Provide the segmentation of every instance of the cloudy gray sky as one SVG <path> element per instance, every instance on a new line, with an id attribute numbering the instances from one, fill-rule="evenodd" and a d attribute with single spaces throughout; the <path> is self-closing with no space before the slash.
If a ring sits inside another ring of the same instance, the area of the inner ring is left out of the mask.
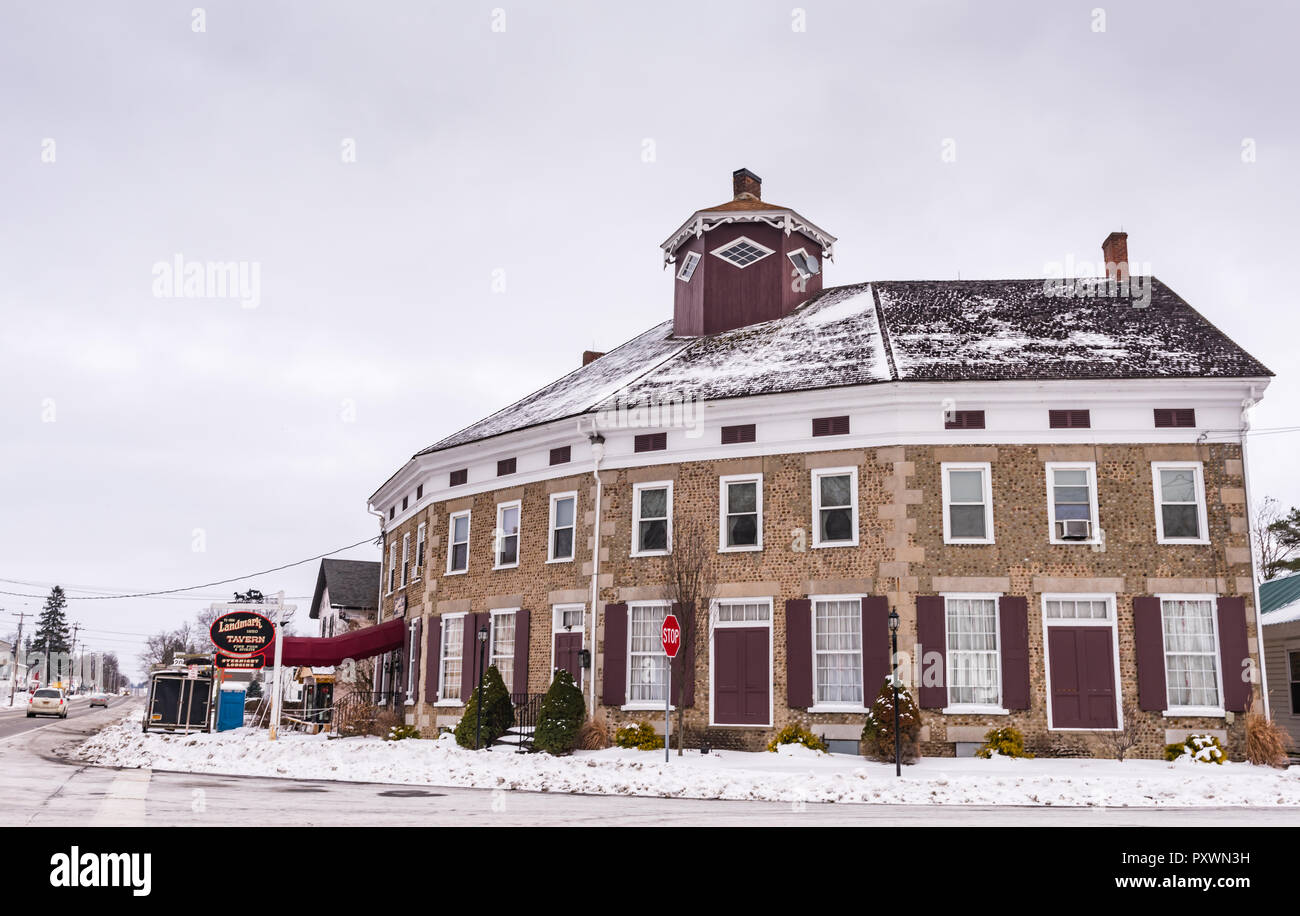
<path id="1" fill-rule="evenodd" d="M 1297 193 L 1296 12 L 1268 4 L 1117 3 L 1062 3 L 660 2 L 653 4 L 204 2 L 198 24 L 191 4 L 6 2 L 0 6 L 0 448 L 0 591 L 43 594 L 51 583 L 113 591 L 178 587 L 261 570 L 351 544 L 377 532 L 365 498 L 414 451 L 575 367 L 584 348 L 608 349 L 671 314 L 671 282 L 656 247 L 692 210 L 730 198 L 730 171 L 744 165 L 764 177 L 764 197 L 796 208 L 840 238 L 827 280 L 1038 277 L 1049 263 L 1098 260 L 1100 240 L 1114 228 L 1129 231 L 1130 253 L 1279 374 L 1254 420 L 1267 429 L 1296 425 L 1294 266 Z M 73 601 L 92 647 L 116 650 L 133 673 L 141 635 L 193 615 L 206 599 Z M 155 296 L 155 264 L 242 260 L 261 271 L 255 308 L 233 299 Z M 1258 436 L 1251 459 L 1254 490 L 1300 505 L 1292 458 L 1300 434 Z M 305 618 L 315 563 L 241 583 L 298 597 Z M 38 609 L 41 600 L 0 594 L 5 612 Z M 196 594 L 227 599 L 228 586 Z M 346 555 L 378 559 L 369 546 Z"/>

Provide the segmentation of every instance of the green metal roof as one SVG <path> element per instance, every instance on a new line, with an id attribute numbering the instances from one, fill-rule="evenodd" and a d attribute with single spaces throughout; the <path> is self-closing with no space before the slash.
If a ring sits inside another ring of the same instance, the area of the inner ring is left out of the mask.
<path id="1" fill-rule="evenodd" d="M 1259 587 L 1261 611 L 1265 613 L 1288 605 L 1300 599 L 1300 573 L 1264 582 Z"/>

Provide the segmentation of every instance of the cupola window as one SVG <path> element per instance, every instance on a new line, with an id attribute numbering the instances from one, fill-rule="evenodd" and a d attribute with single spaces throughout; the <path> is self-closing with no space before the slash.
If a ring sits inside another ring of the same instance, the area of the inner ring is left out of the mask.
<path id="1" fill-rule="evenodd" d="M 742 236 L 712 251 L 714 255 L 742 269 L 773 253 L 773 250 Z"/>

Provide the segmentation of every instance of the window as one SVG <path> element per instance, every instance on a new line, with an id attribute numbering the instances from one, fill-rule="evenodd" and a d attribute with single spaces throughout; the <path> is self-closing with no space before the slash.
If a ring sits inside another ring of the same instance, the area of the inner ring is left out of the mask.
<path id="1" fill-rule="evenodd" d="M 1051 543 L 1098 543 L 1099 527 L 1097 523 L 1097 501 L 1095 465 L 1091 463 L 1072 464 L 1048 462 L 1046 466 L 1050 528 L 1049 537 Z"/>
<path id="2" fill-rule="evenodd" d="M 396 512 L 395 506 L 390 506 L 389 516 L 389 520 L 393 520 L 395 517 L 395 510 Z"/>
<path id="3" fill-rule="evenodd" d="M 460 702 L 461 687 L 462 683 L 465 615 L 442 616 L 442 633 L 440 645 L 439 686 L 439 702 Z"/>
<path id="4" fill-rule="evenodd" d="M 450 515 L 449 524 L 448 551 L 448 574 L 463 573 L 467 571 L 468 563 L 470 519 L 470 511 Z"/>
<path id="5" fill-rule="evenodd" d="M 389 572 L 387 589 L 388 593 L 392 593 L 396 586 L 397 562 L 397 545 L 395 540 L 390 542 L 389 559 Z"/>
<path id="6" fill-rule="evenodd" d="M 762 550 L 762 475 L 724 476 L 720 478 L 720 551 Z"/>
<path id="7" fill-rule="evenodd" d="M 858 540 L 857 487 L 857 468 L 815 469 L 812 474 L 814 518 L 813 546 L 855 546 Z"/>
<path id="8" fill-rule="evenodd" d="M 1155 494 L 1155 509 L 1158 543 L 1208 543 L 1202 470 L 1201 462 L 1173 462 L 1153 465 L 1153 483 Z"/>
<path id="9" fill-rule="evenodd" d="M 416 496 L 416 500 L 422 499 L 423 493 L 423 484 L 417 485 Z"/>
<path id="10" fill-rule="evenodd" d="M 689 283 L 700 260 L 701 256 L 698 252 L 688 252 L 684 258 L 677 274 L 677 279 L 681 281 Z"/>
<path id="11" fill-rule="evenodd" d="M 814 701 L 816 706 L 848 706 L 854 708 L 863 708 L 861 602 L 859 598 L 813 600 L 814 654 Z"/>
<path id="12" fill-rule="evenodd" d="M 417 644 L 419 628 L 419 620 L 412 620 L 408 625 L 408 642 L 406 655 L 407 669 L 406 674 L 405 705 L 415 705 L 418 685 L 417 656 Z"/>
<path id="13" fill-rule="evenodd" d="M 998 636 L 998 604 L 996 596 L 945 596 L 946 636 L 946 660 L 949 707 L 979 706 L 1000 708 L 1000 658 Z"/>
<path id="14" fill-rule="evenodd" d="M 1221 714 L 1222 702 L 1218 666 L 1219 655 L 1216 636 L 1215 599 L 1211 596 L 1161 597 L 1168 709 L 1170 713 L 1194 714 L 1198 711 Z"/>
<path id="15" fill-rule="evenodd" d="M 554 610 L 554 615 L 553 619 L 555 632 L 570 632 L 575 629 L 581 630 L 583 626 L 585 605 L 555 605 Z"/>
<path id="16" fill-rule="evenodd" d="M 661 630 L 669 605 L 661 603 L 629 604 L 628 697 L 629 705 L 646 704 L 661 708 L 665 700 L 667 657 L 663 654 Z"/>
<path id="17" fill-rule="evenodd" d="M 1288 659 L 1291 705 L 1291 715 L 1300 715 L 1300 652 L 1288 652 Z"/>
<path id="18" fill-rule="evenodd" d="M 449 486 L 459 486 L 467 483 L 467 469 L 458 469 L 450 472 L 449 477 Z"/>
<path id="19" fill-rule="evenodd" d="M 1049 410 L 1049 428 L 1090 428 L 1090 411 L 1085 409 L 1081 410 L 1074 410 Z"/>
<path id="20" fill-rule="evenodd" d="M 488 651 L 489 659 L 489 666 L 496 665 L 509 694 L 513 689 L 513 668 L 515 644 L 516 609 L 502 611 L 492 611 Z"/>
<path id="21" fill-rule="evenodd" d="M 812 422 L 812 433 L 813 437 L 848 435 L 850 431 L 850 416 L 836 416 L 832 417 L 814 418 Z"/>
<path id="22" fill-rule="evenodd" d="M 636 453 L 666 449 L 666 432 L 637 435 L 634 441 L 634 449 Z"/>
<path id="23" fill-rule="evenodd" d="M 416 549 L 416 553 L 414 559 L 414 579 L 420 579 L 421 568 L 424 564 L 426 544 L 426 523 L 420 523 L 417 528 Z"/>
<path id="24" fill-rule="evenodd" d="M 672 482 L 658 482 L 634 485 L 633 551 L 631 556 L 662 555 L 671 552 Z"/>
<path id="25" fill-rule="evenodd" d="M 403 497 L 402 504 L 402 508 L 404 512 L 408 507 L 409 501 L 409 497 Z"/>
<path id="26" fill-rule="evenodd" d="M 986 463 L 943 463 L 941 467 L 944 514 L 944 543 L 990 544 L 994 542 L 991 491 L 991 466 Z"/>
<path id="27" fill-rule="evenodd" d="M 756 438 L 756 424 L 721 426 L 721 444 L 726 445 L 755 442 Z"/>
<path id="28" fill-rule="evenodd" d="M 549 464 L 553 466 L 556 465 L 569 463 L 571 460 L 571 446 L 564 446 L 551 449 L 549 456 Z"/>
<path id="29" fill-rule="evenodd" d="M 1153 410 L 1154 418 L 1155 428 L 1195 427 L 1195 409 L 1163 409 L 1157 408 Z"/>
<path id="30" fill-rule="evenodd" d="M 1110 610 L 1111 602 L 1109 598 L 1095 598 L 1045 599 L 1046 617 L 1052 620 L 1078 621 L 1085 620 L 1111 620 Z"/>
<path id="31" fill-rule="evenodd" d="M 985 412 L 981 410 L 952 410 L 945 412 L 945 429 L 985 429 Z"/>
<path id="32" fill-rule="evenodd" d="M 715 623 L 735 623 L 768 622 L 771 618 L 771 602 L 768 598 L 758 600 L 719 600 L 714 603 L 713 607 Z"/>
<path id="33" fill-rule="evenodd" d="M 519 539 L 521 502 L 516 501 L 498 504 L 495 558 L 494 568 L 507 568 L 519 566 Z"/>
<path id="34" fill-rule="evenodd" d="M 772 254 L 773 250 L 742 236 L 713 250 L 712 254 L 742 269 Z"/>
<path id="35" fill-rule="evenodd" d="M 411 537 L 409 532 L 403 535 L 402 544 L 401 586 L 405 587 L 408 581 L 408 577 L 410 565 L 410 545 Z"/>
<path id="36" fill-rule="evenodd" d="M 552 494 L 550 501 L 550 509 L 548 551 L 548 562 L 571 561 L 574 557 L 576 504 L 576 492 Z"/>
<path id="37" fill-rule="evenodd" d="M 816 257 L 807 253 L 805 249 L 801 248 L 787 254 L 799 276 L 806 279 L 820 272 L 820 266 Z"/>
<path id="38" fill-rule="evenodd" d="M 502 459 L 497 462 L 497 476 L 504 476 L 511 475 L 516 473 L 517 459 L 514 457 L 506 459 Z"/>

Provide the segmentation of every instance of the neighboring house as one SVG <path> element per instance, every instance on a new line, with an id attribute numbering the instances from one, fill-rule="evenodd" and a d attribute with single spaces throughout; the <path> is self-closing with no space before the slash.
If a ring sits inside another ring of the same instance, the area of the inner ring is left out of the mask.
<path id="1" fill-rule="evenodd" d="M 589 702 L 613 723 L 663 719 L 666 666 L 660 647 L 665 562 L 686 519 L 707 529 L 718 584 L 696 620 L 693 648 L 674 667 L 691 736 L 719 746 L 760 747 L 785 724 L 801 722 L 850 750 L 890 666 L 888 614 L 897 609 L 903 676 L 918 688 L 926 755 L 965 753 L 992 727 L 1016 726 L 1039 753 L 1070 752 L 1093 736 L 1135 725 L 1143 757 L 1192 731 L 1216 733 L 1241 758 L 1251 674 L 1259 669 L 1243 451 L 1246 407 L 1259 400 L 1272 374 L 1156 278 L 1128 276 L 1127 236 L 1113 232 L 1102 245 L 1108 278 L 1075 280 L 887 281 L 823 288 L 824 268 L 836 239 L 792 209 L 764 202 L 758 177 L 742 169 L 733 175 L 733 200 L 692 214 L 662 246 L 674 290 L 673 317 L 606 354 L 585 353 L 580 369 L 412 456 L 369 500 L 384 522 L 382 620 L 406 617 L 408 638 L 386 685 L 402 692 L 407 720 L 423 728 L 454 723 L 474 684 L 480 647 L 516 694 L 541 694 L 561 666 L 579 678 Z M 555 317 L 580 330 L 586 317 L 576 313 Z"/>
<path id="2" fill-rule="evenodd" d="M 381 563 L 327 558 L 322 560 L 310 610 L 310 618 L 319 621 L 319 636 L 331 637 L 359 627 L 375 624 L 379 593 Z"/>
<path id="3" fill-rule="evenodd" d="M 1300 750 L 1300 572 L 1260 584 L 1259 589 L 1264 638 L 1265 666 L 1270 711 L 1273 719 L 1287 731 L 1291 739 L 1289 747 L 1293 751 Z"/>

